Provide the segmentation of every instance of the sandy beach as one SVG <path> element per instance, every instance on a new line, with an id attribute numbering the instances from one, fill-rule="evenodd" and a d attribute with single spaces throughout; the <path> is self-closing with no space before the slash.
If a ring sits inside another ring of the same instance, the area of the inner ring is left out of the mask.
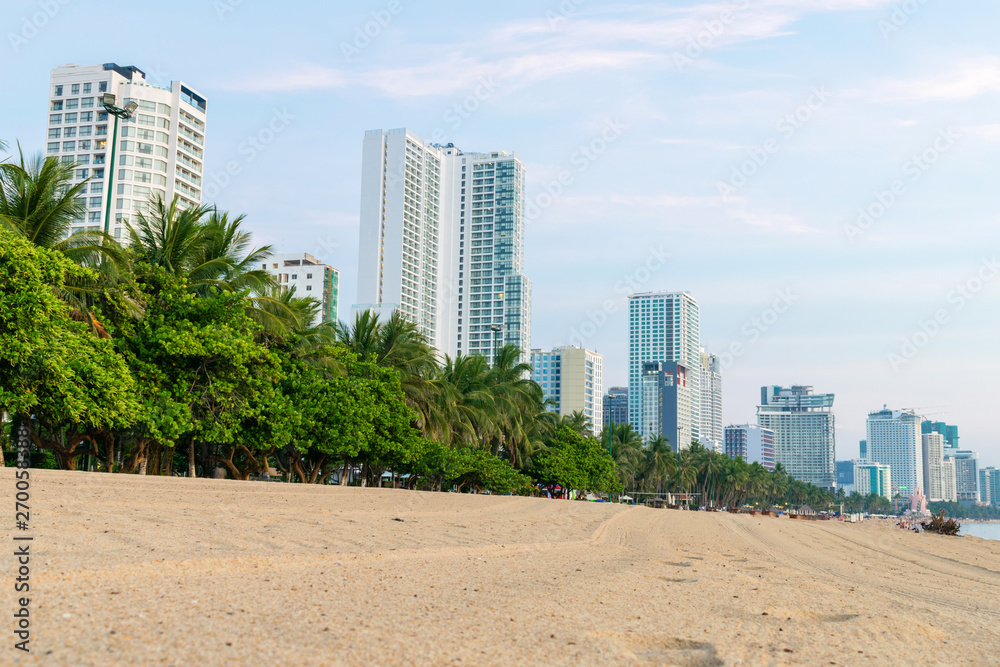
<path id="1" fill-rule="evenodd" d="M 61 665 L 372 664 L 726 665 L 819 664 L 1000 664 L 1000 541 L 915 534 L 889 527 L 661 510 L 582 502 L 231 481 L 32 471 L 32 653 L 24 657 L 7 631 L 0 663 Z M 2 558 L 6 606 L 14 610 L 15 557 Z M 2 485 L 13 497 L 13 469 L 0 470 Z"/>

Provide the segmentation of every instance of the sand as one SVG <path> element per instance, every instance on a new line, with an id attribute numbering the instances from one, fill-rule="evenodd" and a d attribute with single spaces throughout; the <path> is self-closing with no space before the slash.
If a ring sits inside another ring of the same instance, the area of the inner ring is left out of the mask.
<path id="1" fill-rule="evenodd" d="M 888 527 L 661 510 L 569 501 L 229 481 L 32 471 L 32 653 L 27 657 L 12 649 L 13 637 L 5 630 L 0 663 L 61 665 L 374 664 L 463 665 L 748 664 L 1000 664 L 1000 541 L 920 535 Z M 13 583 L 15 558 L 0 557 L 1 575 Z M 0 470 L 0 485 L 13 500 L 13 473 Z M 13 584 L 4 583 L 4 605 L 14 610 Z"/>

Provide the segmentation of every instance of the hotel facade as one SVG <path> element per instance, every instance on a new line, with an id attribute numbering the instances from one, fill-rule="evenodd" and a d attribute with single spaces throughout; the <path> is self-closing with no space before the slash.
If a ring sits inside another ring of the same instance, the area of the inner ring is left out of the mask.
<path id="1" fill-rule="evenodd" d="M 482 355 L 492 358 L 495 346 L 513 343 L 526 353 L 530 349 L 531 283 L 523 274 L 524 207 L 524 165 L 517 156 L 506 152 L 466 153 L 451 145 L 430 144 L 406 129 L 368 131 L 364 137 L 358 287 L 356 310 L 366 309 L 385 314 L 397 310 L 416 324 L 441 353 Z"/>
<path id="2" fill-rule="evenodd" d="M 106 229 L 116 238 L 128 237 L 126 225 L 136 214 L 147 210 L 150 198 L 161 197 L 168 205 L 176 195 L 181 208 L 199 206 L 202 200 L 206 129 L 207 100 L 180 80 L 163 87 L 149 84 L 143 71 L 136 67 L 108 63 L 93 66 L 64 65 L 51 71 L 48 107 L 46 154 L 68 164 L 75 164 L 74 182 L 88 181 L 82 198 L 86 212 L 71 228 L 71 232 Z M 123 108 L 132 101 L 139 105 L 130 118 L 118 120 L 118 141 L 116 147 L 111 145 L 115 122 L 102 105 L 102 96 L 107 93 L 115 95 L 115 106 Z"/>

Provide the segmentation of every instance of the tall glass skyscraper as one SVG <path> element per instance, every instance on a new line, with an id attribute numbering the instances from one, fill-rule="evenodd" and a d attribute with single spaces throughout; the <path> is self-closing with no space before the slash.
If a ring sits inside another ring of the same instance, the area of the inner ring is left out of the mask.
<path id="1" fill-rule="evenodd" d="M 834 394 L 813 394 L 810 386 L 794 386 L 787 388 L 776 386 L 766 386 L 761 388 L 761 403 L 758 407 L 758 423 L 760 427 L 770 429 L 774 432 L 775 461 L 783 466 L 788 474 L 796 479 L 829 489 L 835 488 L 835 422 L 832 407 L 834 400 Z"/>
<path id="2" fill-rule="evenodd" d="M 652 390 L 655 384 L 651 378 L 644 382 L 644 365 L 649 364 L 680 365 L 684 366 L 685 383 L 682 400 L 690 401 L 690 406 L 684 409 L 677 427 L 677 432 L 684 434 L 685 439 L 699 439 L 701 430 L 700 311 L 696 301 L 688 292 L 652 292 L 630 295 L 629 300 L 629 422 L 645 438 L 661 434 L 658 429 L 650 427 L 650 421 L 643 418 L 645 401 L 642 388 L 647 385 Z M 672 434 L 664 434 L 672 438 L 671 445 L 686 449 L 691 441 L 675 442 Z"/>
<path id="3" fill-rule="evenodd" d="M 524 205 L 524 166 L 518 157 L 504 152 L 466 153 L 453 146 L 427 143 L 406 129 L 368 131 L 364 139 L 357 309 L 373 309 L 386 314 L 396 309 L 416 323 L 441 352 L 491 355 L 495 345 L 513 343 L 527 353 L 530 348 L 530 317 L 531 283 L 523 274 Z"/>

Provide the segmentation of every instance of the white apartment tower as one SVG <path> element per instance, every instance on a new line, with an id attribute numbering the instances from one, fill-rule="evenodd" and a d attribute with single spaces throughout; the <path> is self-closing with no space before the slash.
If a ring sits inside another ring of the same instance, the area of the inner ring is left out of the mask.
<path id="1" fill-rule="evenodd" d="M 453 146 L 427 143 L 406 129 L 368 131 L 364 138 L 357 308 L 370 308 L 383 313 L 396 309 L 414 322 L 442 353 L 478 354 L 492 357 L 495 345 L 514 344 L 526 353 L 530 348 L 530 314 L 531 284 L 523 274 L 524 206 L 524 166 L 518 157 L 505 152 L 465 153 Z"/>
<path id="2" fill-rule="evenodd" d="M 722 385 L 721 366 L 717 356 L 709 353 L 702 349 L 700 353 L 701 381 L 701 429 L 700 433 L 701 443 L 708 448 L 721 449 L 724 445 L 724 436 L 722 410 Z"/>
<path id="3" fill-rule="evenodd" d="M 869 414 L 866 425 L 867 437 L 867 453 L 869 461 L 890 465 L 893 497 L 898 493 L 904 497 L 912 495 L 924 484 L 923 464 L 924 460 L 921 433 L 921 420 L 915 413 L 908 411 L 892 410 L 885 408 Z M 927 489 L 923 489 L 925 494 L 929 496 Z"/>
<path id="4" fill-rule="evenodd" d="M 929 501 L 946 501 L 953 502 L 957 501 L 956 466 L 954 458 L 945 456 L 946 451 L 944 438 L 940 433 L 933 432 L 922 434 L 922 459 L 923 489 Z"/>
<path id="5" fill-rule="evenodd" d="M 758 407 L 758 426 L 774 431 L 775 462 L 782 465 L 790 476 L 826 489 L 834 489 L 836 484 L 835 461 L 835 417 L 832 410 L 835 394 L 814 394 L 811 386 L 794 386 L 787 388 L 776 386 L 766 386 L 761 389 L 761 403 Z"/>
<path id="6" fill-rule="evenodd" d="M 531 350 L 532 379 L 541 386 L 545 399 L 553 401 L 552 411 L 564 417 L 576 412 L 584 414 L 590 421 L 592 431 L 595 437 L 599 435 L 603 422 L 603 357 L 599 353 L 579 347 L 558 347 L 552 350 Z"/>
<path id="7" fill-rule="evenodd" d="M 338 323 L 339 270 L 323 264 L 310 254 L 304 252 L 296 254 L 275 254 L 262 263 L 262 268 L 269 273 L 281 286 L 283 290 L 295 289 L 295 297 L 312 297 L 320 303 L 320 309 L 312 322 L 313 326 L 326 322 Z"/>
<path id="8" fill-rule="evenodd" d="M 105 228 L 118 239 L 128 234 L 125 224 L 135 214 L 144 211 L 151 197 L 161 197 L 169 204 L 176 195 L 182 208 L 192 207 L 201 204 L 206 124 L 206 99 L 181 82 L 172 80 L 167 88 L 147 83 L 143 70 L 134 67 L 107 63 L 93 66 L 64 65 L 51 71 L 46 154 L 76 165 L 76 183 L 89 178 L 84 199 L 86 214 L 70 231 Z M 115 164 L 111 164 L 114 118 L 101 106 L 104 93 L 114 93 L 119 108 L 133 101 L 139 106 L 130 118 L 119 120 Z M 111 202 L 110 221 L 105 220 L 109 198 Z"/>
<path id="9" fill-rule="evenodd" d="M 629 303 L 629 422 L 644 438 L 659 434 L 651 432 L 647 421 L 643 419 L 644 364 L 680 364 L 685 368 L 686 382 L 685 393 L 691 396 L 691 406 L 682 406 L 682 412 L 688 415 L 691 423 L 681 425 L 681 431 L 690 434 L 693 440 L 701 437 L 701 384 L 700 311 L 696 300 L 687 292 L 652 292 L 630 295 Z M 673 443 L 685 449 L 690 443 Z"/>

